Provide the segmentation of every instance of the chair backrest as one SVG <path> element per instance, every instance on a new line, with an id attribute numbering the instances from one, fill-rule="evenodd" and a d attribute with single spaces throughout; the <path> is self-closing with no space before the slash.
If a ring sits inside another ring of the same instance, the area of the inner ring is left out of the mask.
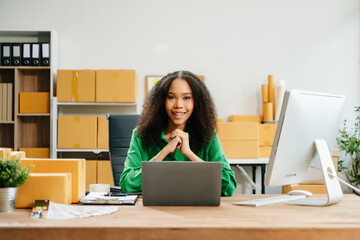
<path id="1" fill-rule="evenodd" d="M 138 121 L 140 115 L 134 115 L 112 114 L 108 114 L 107 116 L 109 128 L 109 153 L 114 182 L 114 186 L 119 186 L 119 182 L 121 174 L 124 168 L 124 164 L 130 144 L 133 129 L 134 129 Z"/>

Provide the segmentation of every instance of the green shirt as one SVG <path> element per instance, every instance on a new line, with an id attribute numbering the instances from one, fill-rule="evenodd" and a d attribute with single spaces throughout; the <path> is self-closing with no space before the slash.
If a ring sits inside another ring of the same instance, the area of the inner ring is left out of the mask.
<path id="1" fill-rule="evenodd" d="M 124 170 L 120 178 L 120 186 L 123 192 L 135 192 L 142 191 L 142 176 L 141 161 L 155 161 L 155 156 L 169 143 L 162 132 L 159 143 L 155 143 L 147 149 L 142 148 L 141 139 L 137 134 L 135 128 L 133 132 L 127 157 L 124 166 Z M 234 192 L 237 185 L 234 172 L 232 171 L 223 151 L 218 135 L 215 133 L 210 142 L 206 147 L 206 156 L 204 156 L 204 149 L 197 154 L 199 158 L 205 161 L 222 162 L 222 182 L 221 193 L 225 196 L 231 196 Z M 167 161 L 191 161 L 183 155 L 178 148 L 174 154 L 169 154 L 162 160 Z"/>

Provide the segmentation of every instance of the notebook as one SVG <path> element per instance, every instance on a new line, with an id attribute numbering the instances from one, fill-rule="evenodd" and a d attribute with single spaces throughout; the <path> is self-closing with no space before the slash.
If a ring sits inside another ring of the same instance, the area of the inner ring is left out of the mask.
<path id="1" fill-rule="evenodd" d="M 184 162 L 168 161 L 156 162 L 144 161 L 142 164 L 142 182 L 143 204 L 145 206 L 220 206 L 221 190 L 222 163 L 218 162 Z"/>
<path id="2" fill-rule="evenodd" d="M 90 192 L 89 194 L 84 197 L 80 200 L 80 204 L 91 205 L 134 205 L 138 199 L 138 195 L 128 195 L 114 196 L 110 196 L 109 197 L 107 193 L 95 192 Z"/>

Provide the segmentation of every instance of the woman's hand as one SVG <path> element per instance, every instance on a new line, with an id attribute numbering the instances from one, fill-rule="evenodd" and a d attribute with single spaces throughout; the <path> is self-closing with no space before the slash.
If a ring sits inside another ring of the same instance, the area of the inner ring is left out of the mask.
<path id="1" fill-rule="evenodd" d="M 177 150 L 177 148 L 180 148 L 183 155 L 189 158 L 188 155 L 189 157 L 192 153 L 192 151 L 190 148 L 189 141 L 189 137 L 188 133 L 185 132 L 181 130 L 177 129 L 175 129 L 170 135 L 170 139 L 175 139 L 173 138 L 179 137 L 181 140 L 181 144 L 174 150 Z"/>
<path id="2" fill-rule="evenodd" d="M 170 138 L 170 140 L 168 144 L 155 156 L 155 161 L 161 161 L 170 153 L 175 153 L 176 150 L 181 147 L 182 143 L 181 138 L 177 136 L 172 137 L 174 138 Z"/>

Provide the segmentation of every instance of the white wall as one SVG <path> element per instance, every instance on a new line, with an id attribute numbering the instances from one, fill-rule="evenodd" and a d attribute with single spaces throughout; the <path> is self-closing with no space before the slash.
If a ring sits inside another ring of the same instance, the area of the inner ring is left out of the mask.
<path id="1" fill-rule="evenodd" d="M 139 76 L 139 103 L 143 102 L 145 88 L 144 77 L 151 74 L 164 74 L 181 69 L 190 70 L 198 74 L 205 75 L 207 84 L 215 99 L 219 117 L 226 118 L 233 114 L 260 114 L 260 85 L 267 82 L 267 74 L 274 74 L 276 80 L 285 80 L 287 88 L 294 88 L 342 94 L 347 96 L 345 115 L 350 117 L 353 110 L 353 106 L 359 104 L 359 0 L 353 0 L 171 0 L 135 0 L 131 1 L 119 0 L 64 0 L 60 1 L 50 0 L 0 0 L 0 30 L 9 30 L 54 29 L 60 34 L 60 69 L 137 69 Z"/>

